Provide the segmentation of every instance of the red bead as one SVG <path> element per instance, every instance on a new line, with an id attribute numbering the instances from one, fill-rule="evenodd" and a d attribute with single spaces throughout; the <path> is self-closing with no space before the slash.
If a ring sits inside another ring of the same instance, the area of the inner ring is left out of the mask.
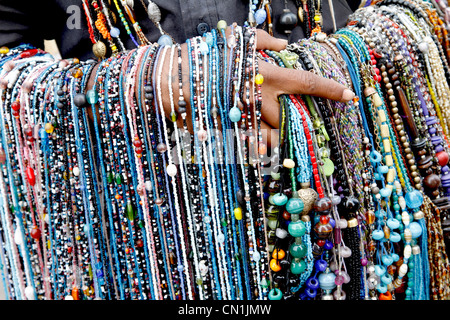
<path id="1" fill-rule="evenodd" d="M 317 242 L 317 244 L 321 247 L 323 247 L 325 245 L 326 241 L 322 239 L 319 239 Z"/>
<path id="2" fill-rule="evenodd" d="M 381 75 L 378 75 L 377 78 L 377 82 L 380 83 L 381 83 L 382 79 Z"/>
<path id="3" fill-rule="evenodd" d="M 27 167 L 26 171 L 26 175 L 29 183 L 31 186 L 34 186 L 36 181 L 35 179 L 35 175 L 34 171 L 31 167 Z"/>
<path id="4" fill-rule="evenodd" d="M 136 153 L 141 154 L 142 154 L 143 150 L 143 148 L 141 147 L 136 147 L 135 150 Z"/>
<path id="5" fill-rule="evenodd" d="M 33 239 L 37 240 L 41 237 L 41 233 L 40 229 L 36 226 L 33 226 L 31 231 L 30 234 Z"/>
<path id="6" fill-rule="evenodd" d="M 73 249 L 73 247 L 68 247 L 67 250 L 69 254 L 72 253 Z"/>
<path id="7" fill-rule="evenodd" d="M 11 104 L 11 108 L 15 111 L 19 111 L 20 109 L 20 103 L 17 101 L 15 101 Z"/>
<path id="8" fill-rule="evenodd" d="M 378 75 L 380 74 L 380 70 L 378 68 L 374 68 L 375 73 Z"/>
<path id="9" fill-rule="evenodd" d="M 439 152 L 436 155 L 437 158 L 441 167 L 445 166 L 449 161 L 449 156 L 447 152 L 443 151 Z"/>
<path id="10" fill-rule="evenodd" d="M 377 63 L 375 59 L 371 59 L 371 61 L 372 65 L 376 65 L 376 63 Z"/>
<path id="11" fill-rule="evenodd" d="M 325 215 L 321 215 L 323 216 L 320 216 L 320 223 L 325 224 L 327 224 L 329 221 L 329 217 Z"/>
<path id="12" fill-rule="evenodd" d="M 133 143 L 133 144 L 136 148 L 141 147 L 142 147 L 142 143 L 140 139 L 135 139 Z"/>
<path id="13" fill-rule="evenodd" d="M 136 242 L 136 246 L 139 248 L 142 248 L 144 245 L 143 241 L 140 239 L 139 238 Z"/>

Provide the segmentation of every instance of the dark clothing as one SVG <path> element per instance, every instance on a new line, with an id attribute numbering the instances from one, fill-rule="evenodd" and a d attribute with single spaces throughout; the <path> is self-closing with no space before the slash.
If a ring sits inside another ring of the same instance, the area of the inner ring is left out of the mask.
<path id="1" fill-rule="evenodd" d="M 89 38 L 87 23 L 81 0 L 0 0 L 0 45 L 14 46 L 23 43 L 28 43 L 43 49 L 43 39 L 55 39 L 59 47 L 63 58 L 77 57 L 81 59 L 93 58 L 92 44 Z M 211 28 L 215 28 L 218 20 L 225 20 L 229 24 L 236 22 L 241 25 L 247 20 L 249 0 L 153 0 L 159 6 L 162 15 L 161 22 L 163 29 L 173 37 L 177 42 L 182 43 L 187 39 L 197 35 L 200 23 L 205 23 Z M 134 0 L 134 9 L 136 18 L 147 37 L 151 42 L 157 41 L 161 33 L 149 19 L 142 3 L 148 4 L 147 0 Z M 352 11 L 348 5 L 360 2 L 353 0 L 332 0 L 335 13 L 337 28 L 344 26 L 349 15 Z M 285 7 L 285 0 L 271 0 L 274 37 L 287 38 L 285 34 L 277 30 L 278 21 Z M 328 4 L 328 0 L 323 0 L 324 31 L 330 33 L 333 29 L 332 21 Z M 293 31 L 289 39 L 292 42 L 304 37 L 302 27 L 298 25 Z M 123 28 L 120 37 L 127 49 L 131 49 L 135 46 Z M 296 1 L 287 0 L 288 8 L 297 15 Z M 117 20 L 115 26 L 120 27 L 121 23 L 119 17 L 116 12 Z"/>

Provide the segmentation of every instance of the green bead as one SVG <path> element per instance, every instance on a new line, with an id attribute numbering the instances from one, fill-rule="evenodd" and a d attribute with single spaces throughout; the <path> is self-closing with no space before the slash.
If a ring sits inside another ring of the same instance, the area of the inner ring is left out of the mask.
<path id="1" fill-rule="evenodd" d="M 299 220 L 300 221 L 297 221 L 289 223 L 288 227 L 288 231 L 291 236 L 296 237 L 302 237 L 306 232 L 306 228 L 303 221 Z"/>
<path id="2" fill-rule="evenodd" d="M 201 278 L 197 278 L 196 280 L 196 284 L 198 285 L 202 285 L 203 284 L 203 280 Z"/>
<path id="3" fill-rule="evenodd" d="M 286 205 L 286 210 L 291 214 L 297 214 L 303 211 L 304 207 L 304 205 L 303 201 L 299 198 L 290 198 Z"/>
<path id="4" fill-rule="evenodd" d="M 415 265 L 413 261 L 409 261 L 408 263 L 408 267 L 410 270 L 414 268 Z"/>
<path id="5" fill-rule="evenodd" d="M 304 260 L 302 260 L 294 261 L 296 260 L 292 261 L 290 267 L 291 273 L 295 274 L 296 275 L 303 273 L 306 269 L 306 264 Z"/>
<path id="6" fill-rule="evenodd" d="M 133 206 L 131 202 L 128 202 L 126 206 L 126 215 L 129 220 L 132 221 L 134 220 L 134 210 Z"/>
<path id="7" fill-rule="evenodd" d="M 270 218 L 268 220 L 268 227 L 273 230 L 275 230 L 278 226 L 278 219 Z"/>
<path id="8" fill-rule="evenodd" d="M 265 278 L 263 278 L 260 283 L 260 286 L 264 288 L 268 288 L 269 286 L 269 281 Z"/>
<path id="9" fill-rule="evenodd" d="M 273 289 L 269 291 L 269 295 L 268 296 L 269 300 L 281 300 L 282 298 L 282 294 L 281 290 L 277 288 L 273 288 Z"/>
<path id="10" fill-rule="evenodd" d="M 115 180 L 118 185 L 121 185 L 123 182 L 123 178 L 121 174 L 120 173 L 116 174 L 115 179 Z"/>
<path id="11" fill-rule="evenodd" d="M 224 227 L 226 227 L 228 224 L 225 218 L 223 218 L 219 221 L 221 221 L 221 225 Z"/>
<path id="12" fill-rule="evenodd" d="M 110 172 L 108 172 L 107 175 L 107 181 L 108 183 L 112 183 L 114 180 L 114 175 Z"/>
<path id="13" fill-rule="evenodd" d="M 295 258 L 302 258 L 306 256 L 307 252 L 307 247 L 303 243 L 299 244 L 295 243 L 292 243 L 289 249 L 290 254 Z"/>

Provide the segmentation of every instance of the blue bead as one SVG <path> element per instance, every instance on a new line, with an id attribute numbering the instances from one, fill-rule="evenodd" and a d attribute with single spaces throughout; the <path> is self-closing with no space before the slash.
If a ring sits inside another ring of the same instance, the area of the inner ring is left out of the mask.
<path id="1" fill-rule="evenodd" d="M 288 200 L 286 195 L 282 194 L 283 193 L 279 193 L 274 195 L 273 196 L 272 200 L 274 204 L 278 206 L 282 206 L 286 204 Z"/>
<path id="2" fill-rule="evenodd" d="M 306 293 L 308 297 L 312 299 L 316 297 L 317 293 L 317 290 L 308 288 L 306 290 L 305 288 L 305 293 Z"/>
<path id="3" fill-rule="evenodd" d="M 312 277 L 311 277 L 307 280 L 306 284 L 308 288 L 316 290 L 319 288 L 319 282 L 316 278 Z"/>
<path id="4" fill-rule="evenodd" d="M 207 43 L 203 41 L 201 42 L 200 43 L 199 48 L 200 52 L 204 55 L 208 53 L 209 52 L 209 48 Z"/>
<path id="5" fill-rule="evenodd" d="M 401 239 L 401 235 L 399 233 L 395 232 L 391 232 L 389 240 L 392 242 L 396 243 L 400 241 Z"/>
<path id="6" fill-rule="evenodd" d="M 211 33 L 207 33 L 205 37 L 205 41 L 208 45 L 212 46 L 214 42 L 213 37 Z"/>
<path id="7" fill-rule="evenodd" d="M 392 283 L 392 279 L 390 275 L 387 273 L 386 273 L 381 277 L 381 280 L 384 284 L 388 285 L 388 284 Z"/>
<path id="8" fill-rule="evenodd" d="M 334 246 L 332 242 L 328 240 L 326 240 L 326 242 L 324 246 L 324 249 L 329 250 L 331 250 L 333 247 Z"/>
<path id="9" fill-rule="evenodd" d="M 382 257 L 382 261 L 385 266 L 390 266 L 393 262 L 393 260 L 391 256 L 387 255 L 383 255 Z"/>
<path id="10" fill-rule="evenodd" d="M 387 291 L 387 286 L 381 283 L 379 285 L 378 283 L 377 290 L 380 293 L 386 293 Z"/>
<path id="11" fill-rule="evenodd" d="M 162 35 L 158 40 L 158 44 L 161 46 L 171 46 L 173 43 L 171 37 L 167 35 Z"/>
<path id="12" fill-rule="evenodd" d="M 314 264 L 316 269 L 317 270 L 321 272 L 324 272 L 326 269 L 328 265 L 326 261 L 322 259 L 317 259 L 319 260 L 316 260 Z"/>
<path id="13" fill-rule="evenodd" d="M 336 221 L 332 218 L 330 218 L 329 222 L 332 227 L 334 228 L 336 224 Z"/>
<path id="14" fill-rule="evenodd" d="M 290 198 L 286 205 L 286 210 L 291 214 L 298 214 L 302 212 L 304 208 L 304 204 L 302 200 L 299 198 Z"/>
<path id="15" fill-rule="evenodd" d="M 229 113 L 229 117 L 232 122 L 238 122 L 241 118 L 241 112 L 238 107 L 234 107 L 230 109 Z"/>
<path id="16" fill-rule="evenodd" d="M 386 267 L 385 267 L 381 265 L 375 265 L 375 272 L 378 276 L 382 277 L 381 276 L 386 273 Z"/>
<path id="17" fill-rule="evenodd" d="M 382 240 L 380 239 L 384 238 L 384 232 L 381 230 L 374 230 L 372 234 L 372 238 L 377 241 Z"/>
<path id="18" fill-rule="evenodd" d="M 120 34 L 120 29 L 116 28 L 117 27 L 112 27 L 110 31 L 110 35 L 115 38 L 118 38 Z"/>
<path id="19" fill-rule="evenodd" d="M 335 288 L 336 287 L 335 280 L 336 276 L 334 273 L 330 272 L 328 273 L 321 273 L 318 278 L 319 282 L 320 288 L 324 290 L 331 290 Z"/>
<path id="20" fill-rule="evenodd" d="M 399 261 L 399 257 L 400 258 L 398 254 L 394 253 L 392 253 L 391 256 L 394 262 L 395 262 Z"/>
<path id="21" fill-rule="evenodd" d="M 411 232 L 413 240 L 414 239 L 420 237 L 423 231 L 421 225 L 415 221 L 410 223 L 409 228 Z"/>
<path id="22" fill-rule="evenodd" d="M 39 136 L 42 140 L 47 139 L 48 139 L 48 135 L 44 128 L 40 128 L 39 131 Z"/>
<path id="23" fill-rule="evenodd" d="M 378 172 L 381 174 L 385 174 L 387 173 L 389 168 L 387 167 L 389 166 L 379 166 L 378 168 Z"/>
<path id="24" fill-rule="evenodd" d="M 377 151 L 373 150 L 370 154 L 370 158 L 371 162 L 376 163 L 380 163 L 382 159 L 382 158 L 381 154 Z"/>
<path id="25" fill-rule="evenodd" d="M 383 188 L 380 191 L 381 196 L 384 198 L 389 198 L 392 192 L 393 191 L 389 188 L 385 188 L 387 187 Z"/>
<path id="26" fill-rule="evenodd" d="M 412 190 L 412 191 L 406 193 L 405 197 L 406 205 L 411 209 L 415 209 L 420 208 L 423 202 L 423 196 L 420 191 L 416 190 Z"/>
<path id="27" fill-rule="evenodd" d="M 259 25 L 264 23 L 266 19 L 267 15 L 266 10 L 262 9 L 258 9 L 255 13 L 255 19 L 257 24 Z"/>
<path id="28" fill-rule="evenodd" d="M 396 229 L 400 226 L 400 222 L 398 220 L 391 218 L 387 220 L 387 223 L 388 227 L 392 230 Z"/>

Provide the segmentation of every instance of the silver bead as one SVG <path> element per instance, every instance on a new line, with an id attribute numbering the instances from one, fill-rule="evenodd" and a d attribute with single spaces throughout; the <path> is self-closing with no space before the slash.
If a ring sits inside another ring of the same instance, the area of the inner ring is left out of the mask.
<path id="1" fill-rule="evenodd" d="M 153 1 L 149 1 L 148 8 L 148 15 L 150 19 L 151 20 L 155 22 L 159 23 L 161 19 L 161 13 L 159 8 L 157 4 L 156 5 Z"/>

